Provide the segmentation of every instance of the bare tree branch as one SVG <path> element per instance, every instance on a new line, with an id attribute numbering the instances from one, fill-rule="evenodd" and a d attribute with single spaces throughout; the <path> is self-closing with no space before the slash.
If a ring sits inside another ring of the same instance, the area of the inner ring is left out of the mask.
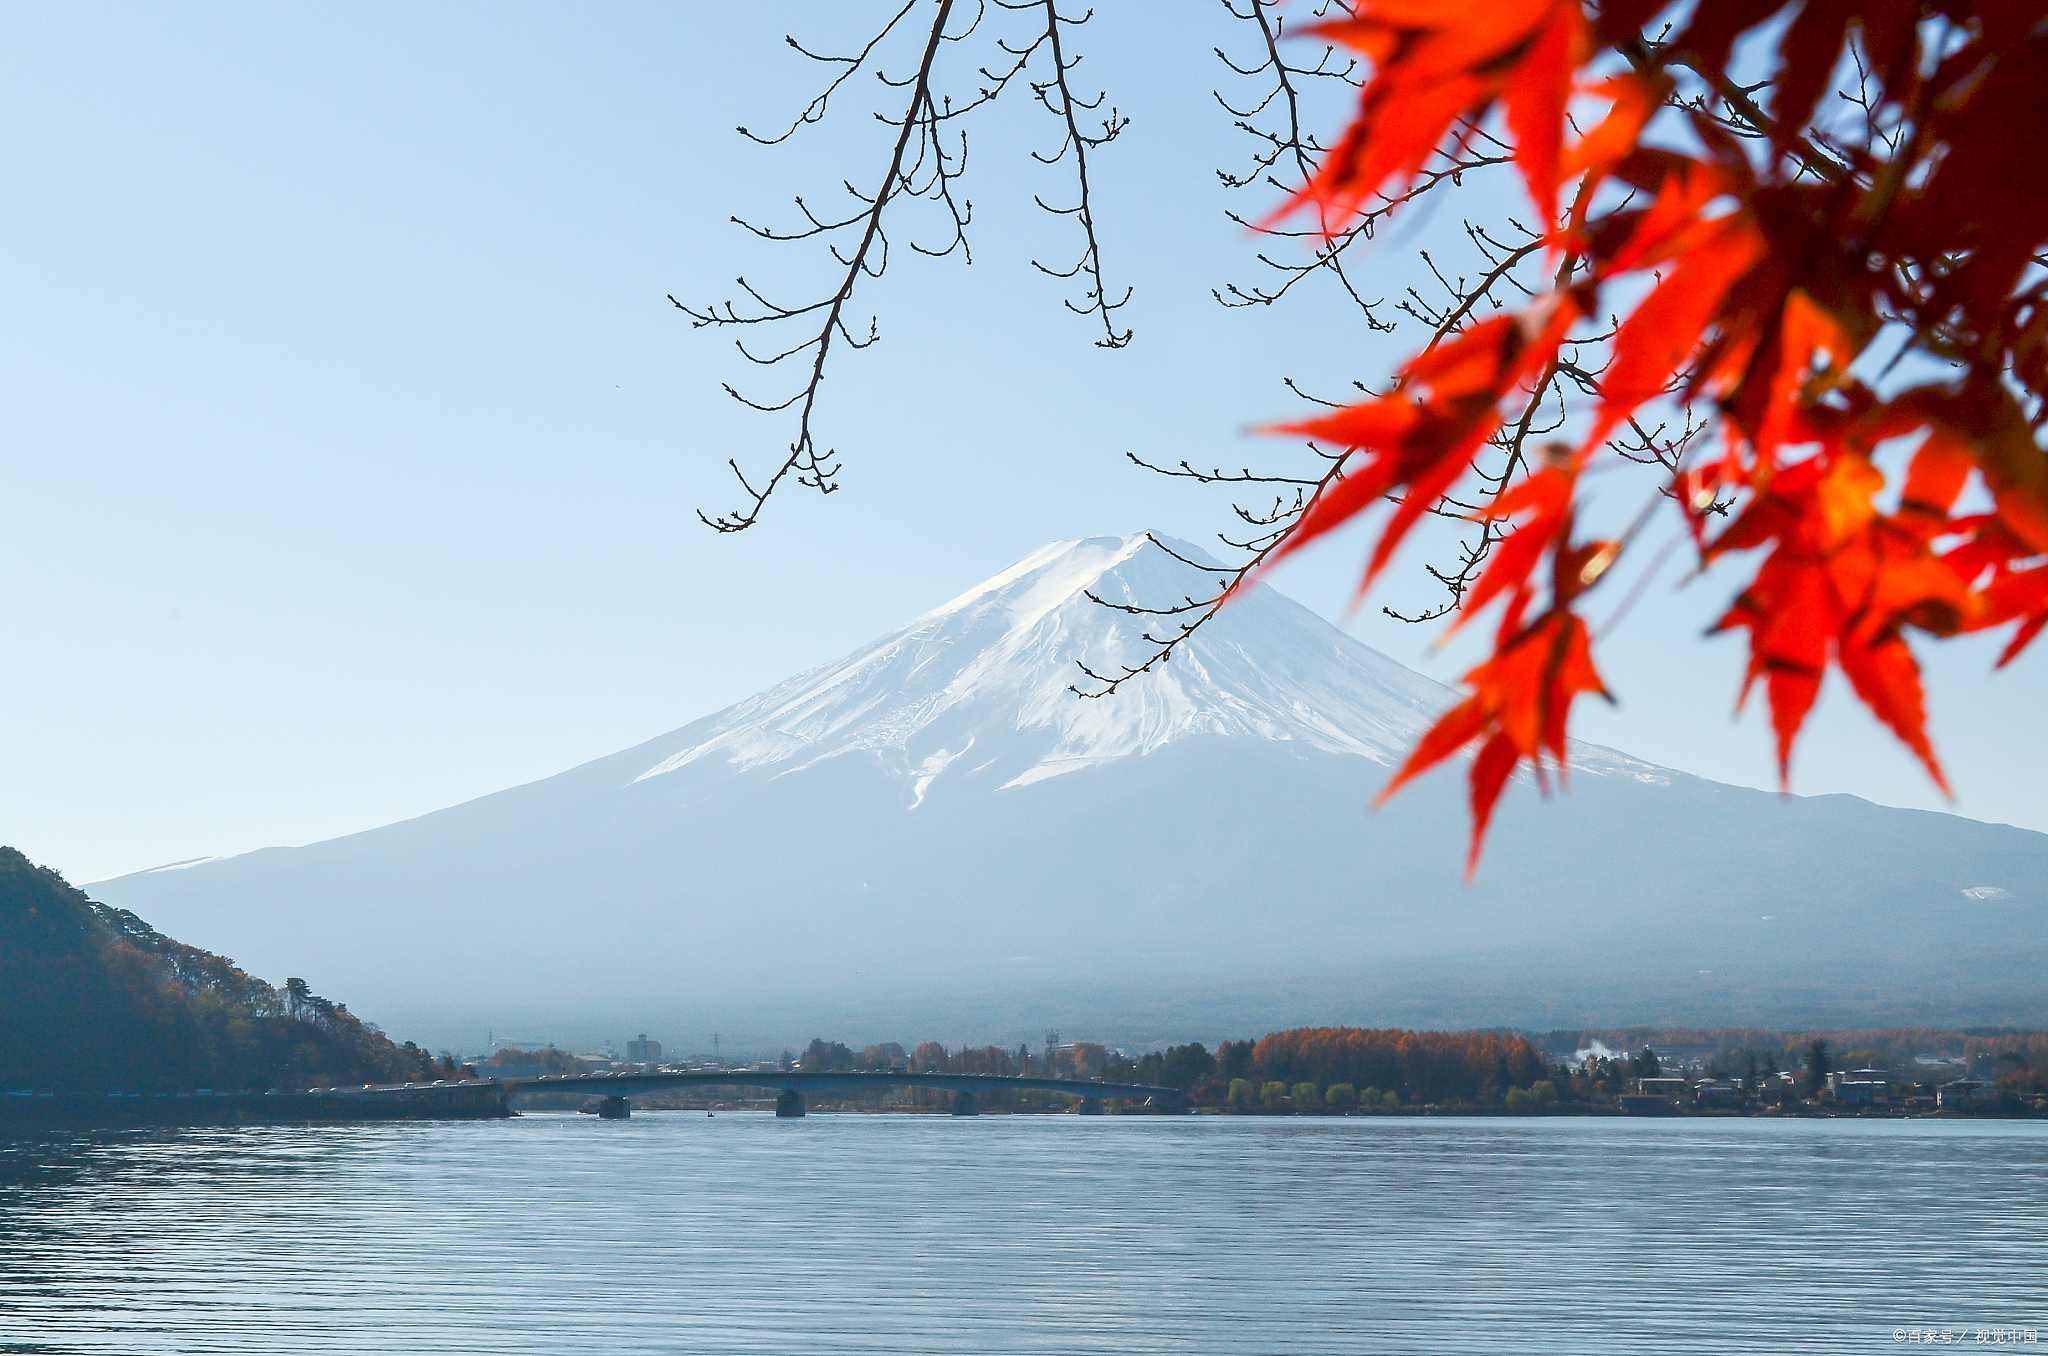
<path id="1" fill-rule="evenodd" d="M 1114 349 L 1126 346 L 1133 336 L 1129 329 L 1117 329 L 1113 313 L 1127 305 L 1133 292 L 1127 287 L 1121 299 L 1110 300 L 1105 284 L 1090 191 L 1087 154 L 1113 141 L 1130 123 L 1112 107 L 1098 134 L 1085 133 L 1080 126 L 1079 113 L 1099 110 L 1107 94 L 1100 91 L 1091 103 L 1077 99 L 1067 76 L 1079 63 L 1080 57 L 1067 58 L 1061 40 L 1061 26 L 1080 26 L 1094 16 L 1092 10 L 1073 20 L 1061 17 L 1055 0 L 1041 0 L 1045 17 L 1044 40 L 1050 49 L 1051 71 L 1047 80 L 1031 83 L 1034 98 L 1064 123 L 1064 136 L 1058 149 L 1050 155 L 1033 152 L 1040 164 L 1057 164 L 1071 152 L 1074 159 L 1078 198 L 1071 208 L 1054 207 L 1041 196 L 1034 198 L 1041 208 L 1055 215 L 1075 217 L 1082 230 L 1084 242 L 1080 257 L 1070 269 L 1056 270 L 1034 259 L 1033 266 L 1051 277 L 1066 279 L 1085 274 L 1083 301 L 1064 303 L 1077 314 L 1098 316 L 1104 328 L 1104 337 L 1096 341 L 1098 347 Z M 998 0 L 1008 8 L 1025 8 L 1024 4 Z"/>
<path id="2" fill-rule="evenodd" d="M 816 336 L 765 360 L 741 350 L 750 360 L 770 366 L 809 350 L 812 356 L 808 381 L 799 393 L 777 404 L 765 404 L 750 400 L 729 384 L 724 387 L 733 397 L 759 410 L 781 410 L 794 404 L 800 407 L 797 433 L 781 463 L 757 490 L 733 458 L 729 462 L 748 500 L 740 510 L 712 517 L 699 511 L 699 519 L 721 532 L 735 532 L 753 526 L 770 496 L 786 477 L 827 494 L 834 492 L 837 467 L 817 451 L 811 424 L 834 337 L 843 337 L 852 348 L 874 342 L 879 333 L 871 319 L 866 340 L 857 339 L 844 325 L 844 310 L 862 276 L 879 276 L 886 266 L 885 209 L 900 190 L 917 191 L 906 170 L 906 158 L 920 132 L 928 142 L 937 181 L 943 183 L 945 150 L 938 145 L 937 110 L 931 98 L 931 75 L 955 0 L 939 0 L 888 165 L 873 195 L 864 199 L 867 211 L 846 218 L 839 226 L 861 225 L 858 246 L 842 261 L 846 267 L 836 290 L 824 301 L 790 309 L 769 303 L 742 278 L 739 285 L 765 309 L 749 316 L 738 313 L 730 303 L 697 311 L 670 295 L 669 300 L 699 327 L 774 323 L 821 311 L 825 314 Z M 830 96 L 866 59 L 913 6 L 906 5 L 856 58 L 843 59 L 850 64 L 777 141 L 788 138 L 800 124 L 821 119 Z M 816 229 L 785 238 L 801 238 L 839 228 L 821 226 L 808 208 L 801 209 Z M 956 229 L 964 230 L 965 218 L 956 214 Z M 847 191 L 857 198 L 863 196 L 849 182 Z"/>
<path id="3" fill-rule="evenodd" d="M 1081 296 L 1064 302 L 1068 309 L 1102 322 L 1101 348 L 1127 345 L 1132 332 L 1115 321 L 1132 294 L 1114 295 L 1105 280 L 1094 205 L 1090 155 L 1115 139 L 1129 123 L 1112 107 L 1096 132 L 1083 124 L 1107 97 L 1080 98 L 1070 82 L 1081 57 L 1067 48 L 1065 33 L 1088 22 L 1093 12 L 1070 18 L 1051 0 L 936 0 L 913 74 L 894 78 L 880 65 L 882 50 L 927 0 L 906 0 L 865 44 L 849 55 L 820 54 L 791 37 L 785 40 L 799 55 L 836 69 L 825 86 L 785 129 L 769 137 L 739 131 L 761 145 L 775 145 L 822 121 L 855 74 L 870 69 L 883 89 L 905 91 L 900 114 L 876 113 L 877 119 L 895 130 L 887 163 L 871 190 L 843 180 L 851 210 L 820 210 L 800 195 L 793 200 L 799 221 L 788 229 L 732 219 L 758 239 L 775 243 L 820 242 L 836 269 L 836 284 L 823 296 L 798 304 L 771 298 L 744 277 L 736 280 L 741 299 L 696 307 L 668 297 L 697 327 L 738 328 L 735 347 L 749 364 L 772 369 L 792 360 L 805 363 L 804 382 L 789 394 L 757 398 L 726 382 L 725 392 L 751 409 L 771 413 L 795 409 L 797 427 L 778 463 L 762 477 L 750 477 L 735 457 L 728 462 L 739 481 L 744 502 L 730 513 L 697 515 L 718 532 L 741 532 L 757 523 L 771 496 L 788 480 L 829 495 L 838 487 L 836 451 L 819 447 L 818 420 L 822 389 L 835 351 L 867 348 L 881 337 L 876 316 L 857 321 L 849 311 L 862 281 L 882 278 L 890 263 L 892 210 L 909 198 L 934 204 L 943 233 L 932 243 L 906 233 L 901 241 L 917 256 L 973 258 L 967 235 L 973 206 L 959 191 L 968 156 L 962 118 L 990 104 L 1020 80 L 1063 129 L 1056 150 L 1033 156 L 1042 165 L 1072 164 L 1077 193 L 1071 205 L 1056 206 L 1041 195 L 1036 200 L 1049 213 L 1078 222 L 1083 246 L 1073 267 L 1058 270 L 1033 261 L 1049 277 L 1081 279 Z M 940 89 L 941 54 L 978 33 L 991 12 L 1035 15 L 1039 24 L 1018 42 L 998 34 L 989 39 L 996 55 L 973 68 L 981 83 L 958 101 Z M 800 325 L 796 341 L 757 348 L 744 338 L 750 326 L 776 331 Z"/>

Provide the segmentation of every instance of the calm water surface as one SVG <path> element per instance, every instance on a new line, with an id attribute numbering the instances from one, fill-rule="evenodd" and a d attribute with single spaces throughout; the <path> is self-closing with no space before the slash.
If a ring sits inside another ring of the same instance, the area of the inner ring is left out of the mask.
<path id="1" fill-rule="evenodd" d="M 980 1117 L 641 1114 L 624 1123 L 544 1113 L 507 1122 L 140 1132 L 0 1140 L 0 1353 L 978 1352 L 1377 1353 L 1907 1350 L 1898 1328 L 2034 1328 L 2048 1339 L 2048 1125 L 2020 1123 Z"/>

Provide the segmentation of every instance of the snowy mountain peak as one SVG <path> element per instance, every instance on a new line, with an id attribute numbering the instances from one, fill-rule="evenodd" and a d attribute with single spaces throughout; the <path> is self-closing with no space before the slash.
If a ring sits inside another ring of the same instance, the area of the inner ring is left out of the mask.
<path id="1" fill-rule="evenodd" d="M 672 750 L 638 775 L 641 781 L 707 762 L 790 772 L 847 753 L 873 755 L 903 775 L 913 804 L 948 770 L 976 771 L 995 766 L 1008 786 L 1023 785 L 1204 734 L 1296 742 L 1389 764 L 1403 754 L 1451 696 L 1448 690 L 1347 637 L 1303 607 L 1265 588 L 1252 589 L 1181 647 L 1171 660 L 1107 697 L 1087 699 L 1070 690 L 1082 677 L 1080 662 L 1101 673 L 1144 662 L 1153 650 L 1142 633 L 1169 623 L 1103 605 L 1168 606 L 1213 590 L 1205 553 L 1176 540 L 1141 535 L 1056 542 L 843 659 L 811 670 L 661 741 Z"/>
<path id="2" fill-rule="evenodd" d="M 1053 542 L 910 624 L 969 610 L 985 600 L 994 600 L 1026 624 L 1077 595 L 1090 591 L 1103 575 L 1148 549 L 1153 556 L 1170 559 L 1148 533 L 1119 538 L 1102 537 Z M 1210 562 L 1206 555 L 1173 540 L 1172 546 L 1195 560 Z"/>

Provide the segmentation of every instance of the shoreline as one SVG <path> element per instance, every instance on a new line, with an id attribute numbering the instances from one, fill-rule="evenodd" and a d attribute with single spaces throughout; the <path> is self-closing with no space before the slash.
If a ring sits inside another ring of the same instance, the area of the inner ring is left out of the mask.
<path id="1" fill-rule="evenodd" d="M 377 1122 L 505 1120 L 527 1114 L 590 1115 L 589 1108 L 533 1107 L 522 1113 L 501 1096 L 477 1096 L 464 1104 L 383 1098 L 372 1100 L 331 1093 L 195 1093 L 111 1098 L 49 1094 L 0 1096 L 0 1133 L 55 1129 L 84 1131 L 250 1125 L 360 1124 Z M 1812 1109 L 1792 1112 L 1686 1111 L 1645 1112 L 1593 1106 L 1556 1107 L 1534 1112 L 1511 1112 L 1496 1108 L 1434 1105 L 1387 1112 L 1327 1115 L 1244 1115 L 1213 1108 L 1191 1108 L 1189 1116 L 1280 1122 L 1459 1119 L 1517 1120 L 1602 1119 L 1673 1121 L 1930 1121 L 1967 1122 L 2048 1120 L 2036 1111 L 1851 1111 Z M 951 1114 L 938 1108 L 812 1107 L 807 1115 L 947 1117 Z M 635 1116 L 765 1113 L 771 1105 L 706 1108 L 636 1108 Z M 1071 1109 L 986 1111 L 984 1117 L 1074 1115 Z M 1133 1110 L 1109 1115 L 1153 1117 L 1159 1113 Z"/>

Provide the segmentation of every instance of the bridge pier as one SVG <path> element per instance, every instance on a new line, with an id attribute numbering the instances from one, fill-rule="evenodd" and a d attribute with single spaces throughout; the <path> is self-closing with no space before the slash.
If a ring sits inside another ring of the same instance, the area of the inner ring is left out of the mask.
<path id="1" fill-rule="evenodd" d="M 330 1111 L 347 1110 L 349 1117 L 512 1115 L 507 1099 L 524 1094 L 579 1093 L 580 1110 L 614 1119 L 630 1116 L 629 1096 L 661 1088 L 747 1088 L 751 1099 L 763 1091 L 774 1092 L 777 1117 L 799 1118 L 805 1115 L 807 1094 L 908 1086 L 945 1092 L 953 1115 L 980 1115 L 981 1093 L 998 1088 L 1061 1095 L 1077 1115 L 1105 1114 L 1104 1100 L 1118 1098 L 1120 1111 L 1146 1101 L 1149 1109 L 1186 1111 L 1180 1091 L 1165 1087 L 1049 1077 L 954 1074 L 898 1068 L 858 1071 L 766 1068 L 520 1077 L 492 1081 L 338 1089 L 319 1095 Z"/>

